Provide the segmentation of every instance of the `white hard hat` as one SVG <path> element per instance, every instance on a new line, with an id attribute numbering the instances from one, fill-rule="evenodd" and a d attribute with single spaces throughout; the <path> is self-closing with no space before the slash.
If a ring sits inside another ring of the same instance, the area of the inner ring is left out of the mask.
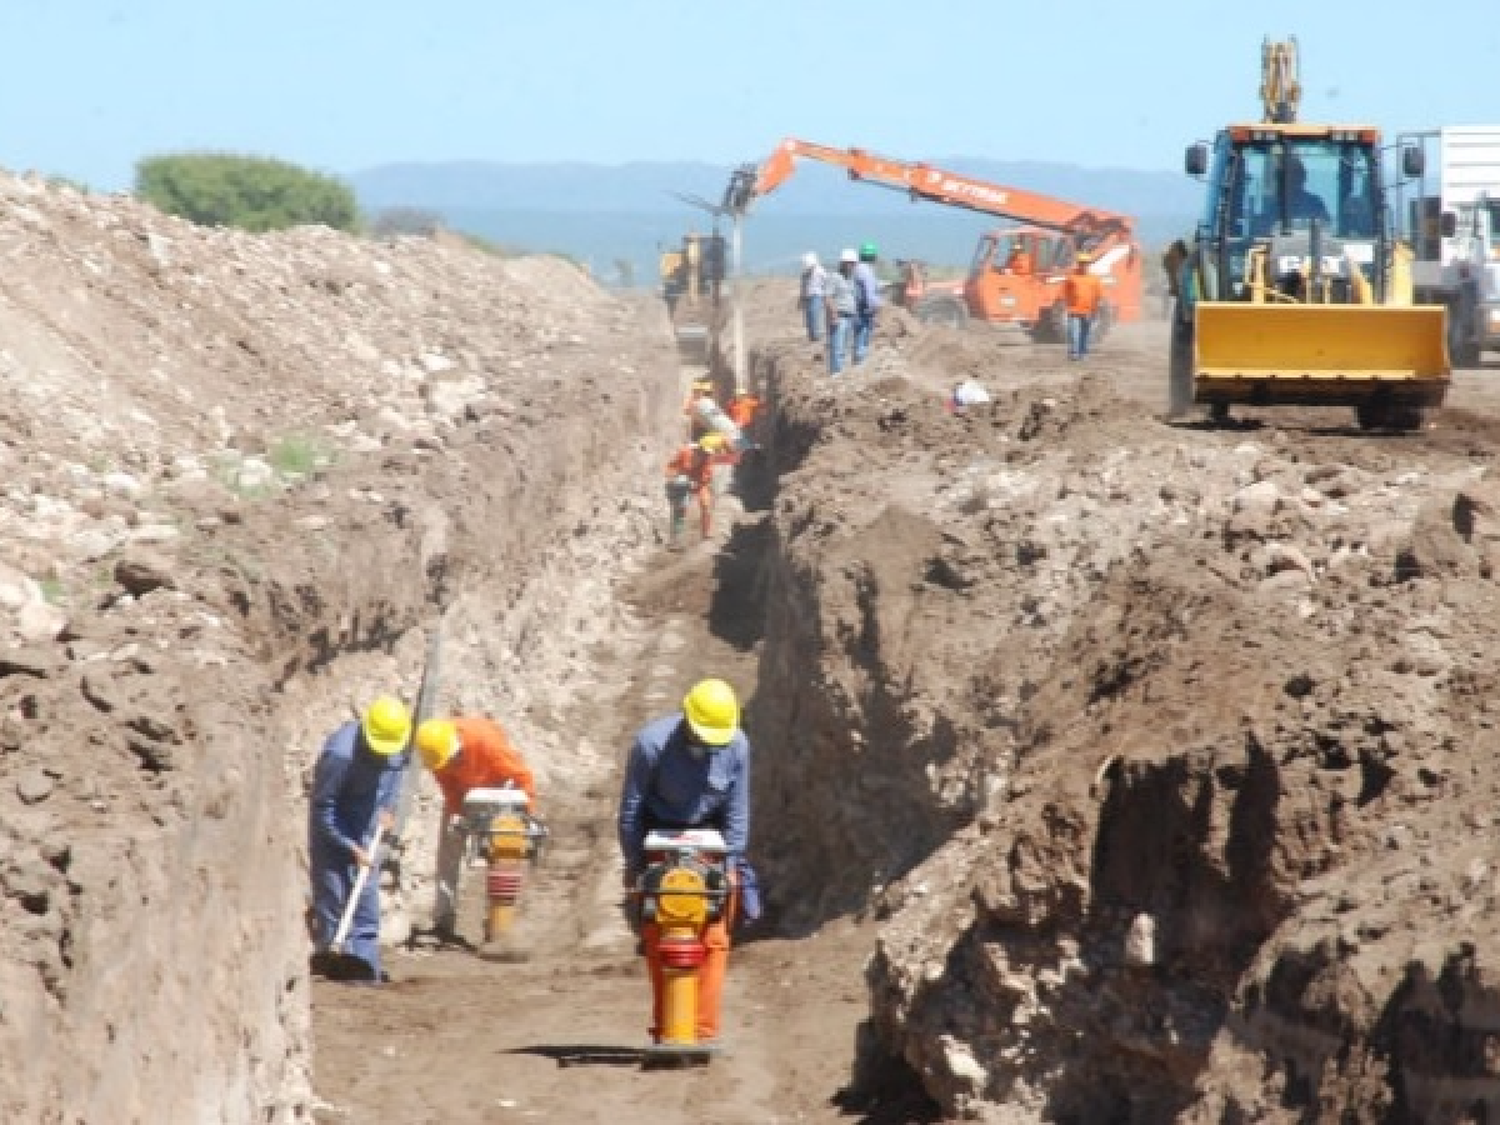
<path id="1" fill-rule="evenodd" d="M 845 248 L 840 253 L 840 263 L 849 263 L 853 264 L 858 263 L 859 259 L 857 252 L 851 248 Z"/>
<path id="2" fill-rule="evenodd" d="M 815 252 L 809 251 L 804 254 L 802 260 L 803 269 L 811 269 L 815 267 L 819 264 L 818 256 Z"/>

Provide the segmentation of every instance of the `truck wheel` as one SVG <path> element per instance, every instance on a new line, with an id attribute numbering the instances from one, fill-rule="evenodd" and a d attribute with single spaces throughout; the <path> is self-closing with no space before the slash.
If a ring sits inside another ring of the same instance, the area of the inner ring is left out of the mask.
<path id="1" fill-rule="evenodd" d="M 1040 312 L 1038 318 L 1031 330 L 1031 338 L 1033 342 L 1042 344 L 1065 343 L 1067 339 L 1067 315 L 1065 306 L 1060 302 Z"/>
<path id="2" fill-rule="evenodd" d="M 1169 400 L 1168 415 L 1172 420 L 1185 417 L 1190 413 L 1193 403 L 1193 373 L 1192 366 L 1193 344 L 1193 322 L 1181 319 L 1174 310 L 1171 326 L 1169 369 Z"/>
<path id="3" fill-rule="evenodd" d="M 955 328 L 963 328 L 968 318 L 967 308 L 959 301 L 952 298 L 934 298 L 920 301 L 913 312 L 923 323 L 940 324 Z"/>
<path id="4" fill-rule="evenodd" d="M 1369 431 L 1389 428 L 1392 424 L 1393 412 L 1387 398 L 1375 398 L 1358 405 L 1355 409 L 1357 423 L 1362 430 Z"/>
<path id="5" fill-rule="evenodd" d="M 1481 350 L 1473 332 L 1478 317 L 1477 298 L 1473 284 L 1463 284 L 1456 294 L 1450 297 L 1447 303 L 1448 349 L 1450 361 L 1456 367 L 1464 368 L 1479 366 Z"/>
<path id="6" fill-rule="evenodd" d="M 1102 303 L 1097 312 L 1091 330 L 1091 346 L 1098 343 L 1102 343 L 1108 336 L 1115 321 L 1115 315 L 1113 307 L 1106 303 Z"/>

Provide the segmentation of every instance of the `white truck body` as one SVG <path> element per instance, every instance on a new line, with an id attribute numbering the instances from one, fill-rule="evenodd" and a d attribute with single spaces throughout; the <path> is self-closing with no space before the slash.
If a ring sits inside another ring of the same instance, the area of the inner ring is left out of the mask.
<path id="1" fill-rule="evenodd" d="M 1449 345 L 1454 363 L 1473 364 L 1483 349 L 1500 349 L 1500 125 L 1447 126 L 1400 136 L 1400 144 L 1417 144 L 1424 150 L 1425 168 L 1422 177 L 1397 188 L 1402 210 L 1396 220 L 1415 251 L 1413 275 L 1419 303 L 1445 303 L 1449 310 Z"/>

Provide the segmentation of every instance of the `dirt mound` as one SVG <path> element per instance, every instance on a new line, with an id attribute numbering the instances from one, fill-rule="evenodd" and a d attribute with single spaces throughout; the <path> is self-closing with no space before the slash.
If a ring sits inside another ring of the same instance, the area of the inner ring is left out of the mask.
<path id="1" fill-rule="evenodd" d="M 308 1116 L 307 940 L 302 921 L 302 778 L 322 736 L 377 690 L 413 690 L 427 632 L 440 615 L 456 637 L 451 704 L 502 711 L 545 777 L 586 777 L 610 758 L 555 729 L 557 696 L 574 690 L 623 557 L 655 541 L 659 499 L 649 487 L 678 393 L 658 317 L 604 296 L 563 263 L 524 263 L 418 239 L 379 244 L 312 229 L 261 238 L 194 228 L 131 202 L 0 176 L 0 240 L 14 266 L 0 282 L 0 364 L 13 391 L 0 411 L 0 456 L 8 483 L 0 498 L 0 794 L 0 1055 L 29 1061 L 0 1075 L 4 1119 L 294 1121 Z M 412 888 L 397 886 L 393 925 L 403 924 Z M 406 866 L 418 866 L 425 840 L 410 842 Z"/>
<path id="2" fill-rule="evenodd" d="M 923 336 L 890 341 L 871 373 L 831 385 L 800 344 L 768 345 L 756 359 L 780 412 L 774 453 L 782 469 L 760 714 L 780 752 L 757 778 L 774 911 L 784 924 L 808 930 L 835 913 L 864 910 L 888 919 L 870 974 L 874 1026 L 886 1050 L 907 1060 L 948 1110 L 998 1120 L 1307 1120 L 1335 1107 L 1364 1119 L 1440 1120 L 1496 1100 L 1475 1068 L 1487 1041 L 1495 905 L 1494 852 L 1482 840 L 1498 794 L 1486 765 L 1487 689 L 1499 671 L 1487 623 L 1498 608 L 1495 550 L 1500 489 L 1463 435 L 1489 422 L 1455 417 L 1447 433 L 1397 444 L 1318 427 L 1224 431 L 1165 427 L 1127 386 L 1159 369 L 1122 346 L 1068 372 L 1046 351 Z M 925 366 L 958 348 L 996 400 L 949 415 Z"/>

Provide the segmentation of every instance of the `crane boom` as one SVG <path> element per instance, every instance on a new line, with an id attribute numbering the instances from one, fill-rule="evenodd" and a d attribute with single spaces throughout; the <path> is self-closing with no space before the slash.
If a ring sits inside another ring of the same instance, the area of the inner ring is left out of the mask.
<path id="1" fill-rule="evenodd" d="M 912 198 L 973 211 L 1068 234 L 1074 237 L 1081 249 L 1097 251 L 1107 243 L 1133 241 L 1134 221 L 1130 216 L 1076 204 L 1043 194 L 983 180 L 924 163 L 897 161 L 856 148 L 843 149 L 792 138 L 784 139 L 759 169 L 752 195 L 757 198 L 772 193 L 792 176 L 798 157 L 844 168 L 851 179 L 907 193 Z"/>
<path id="2" fill-rule="evenodd" d="M 1260 92 L 1263 105 L 1263 119 L 1265 123 L 1287 124 L 1296 122 L 1301 96 L 1297 39 L 1290 37 L 1286 40 L 1276 41 L 1266 38 L 1262 47 L 1262 79 Z"/>

